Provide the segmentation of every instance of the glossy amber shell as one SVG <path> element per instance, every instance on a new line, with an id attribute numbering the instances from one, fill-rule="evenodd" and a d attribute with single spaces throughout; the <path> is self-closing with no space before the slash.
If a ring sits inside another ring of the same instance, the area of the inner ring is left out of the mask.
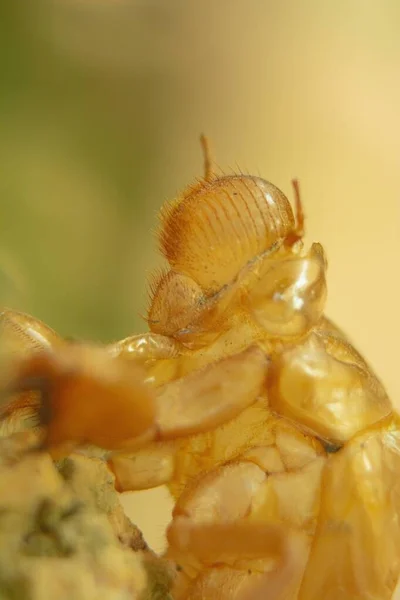
<path id="1" fill-rule="evenodd" d="M 241 176 L 211 177 L 186 190 L 182 196 L 162 211 L 160 245 L 169 265 L 153 283 L 148 319 L 151 332 L 121 340 L 100 351 L 84 347 L 80 354 L 40 323 L 22 315 L 3 312 L 1 324 L 19 340 L 9 354 L 34 354 L 41 348 L 51 352 L 44 375 L 60 383 L 60 394 L 52 399 L 59 420 L 46 423 L 48 449 L 68 441 L 93 443 L 118 453 L 107 457 L 121 491 L 167 484 L 176 502 L 168 535 L 169 545 L 166 555 L 179 567 L 173 596 L 177 600 L 391 600 L 400 571 L 400 422 L 379 380 L 345 336 L 324 314 L 327 264 L 322 246 L 314 243 L 306 252 L 288 200 L 278 189 L 258 177 Z M 22 394 L 3 408 L 2 432 L 9 433 L 17 419 L 38 412 L 38 397 Z M 69 375 L 65 364 L 72 359 L 78 381 L 73 393 L 65 393 Z M 134 365 L 131 384 L 125 366 L 131 361 Z M 95 406 L 96 420 L 90 417 Z"/>

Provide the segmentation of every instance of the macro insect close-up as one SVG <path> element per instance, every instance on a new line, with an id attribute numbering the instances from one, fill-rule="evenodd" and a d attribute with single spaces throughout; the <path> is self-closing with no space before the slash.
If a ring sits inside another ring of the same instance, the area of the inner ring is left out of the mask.
<path id="1" fill-rule="evenodd" d="M 6 308 L 1 315 L 3 382 L 1 433 L 7 435 L 25 430 L 35 431 L 34 448 L 51 454 L 56 459 L 77 451 L 102 455 L 115 477 L 116 488 L 122 492 L 167 485 L 175 501 L 165 557 L 178 567 L 172 596 L 177 600 L 220 599 L 332 600 L 391 599 L 400 571 L 400 421 L 378 379 L 341 330 L 325 316 L 327 262 L 323 247 L 317 242 L 306 248 L 303 241 L 303 214 L 298 185 L 295 181 L 295 211 L 281 190 L 260 177 L 241 174 L 216 175 L 205 146 L 205 175 L 160 211 L 159 244 L 168 266 L 152 279 L 147 321 L 150 331 L 107 345 L 65 340 L 35 318 Z"/>

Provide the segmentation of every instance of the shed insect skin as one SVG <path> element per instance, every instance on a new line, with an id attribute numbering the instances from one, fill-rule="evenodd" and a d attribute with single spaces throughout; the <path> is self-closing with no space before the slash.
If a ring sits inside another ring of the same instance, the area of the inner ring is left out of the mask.
<path id="1" fill-rule="evenodd" d="M 31 317 L 12 311 L 2 312 L 3 336 L 14 350 L 9 376 L 15 392 L 26 377 L 43 376 L 51 383 L 49 422 L 40 427 L 43 445 L 56 457 L 88 443 L 102 447 L 120 491 L 143 489 L 167 484 L 176 502 L 167 536 L 169 545 L 165 555 L 179 566 L 174 593 L 175 600 L 248 600 L 252 599 L 295 600 L 391 598 L 400 570 L 400 422 L 379 380 L 344 335 L 325 315 L 327 260 L 319 242 L 304 248 L 304 216 L 298 182 L 294 180 L 295 214 L 281 190 L 257 176 L 215 174 L 207 140 L 204 136 L 205 176 L 161 210 L 159 244 L 168 266 L 152 281 L 148 321 L 150 331 L 99 348 L 89 344 L 71 344 Z M 23 392 L 3 407 L 3 431 L 15 429 L 30 412 L 38 416 L 38 398 Z"/>

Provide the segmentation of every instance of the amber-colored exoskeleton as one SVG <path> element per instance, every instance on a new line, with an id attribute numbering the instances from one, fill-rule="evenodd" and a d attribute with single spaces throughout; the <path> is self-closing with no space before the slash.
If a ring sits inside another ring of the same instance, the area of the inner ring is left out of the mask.
<path id="1" fill-rule="evenodd" d="M 151 283 L 152 296 L 148 312 L 149 332 L 101 348 L 64 341 L 38 321 L 10 310 L 2 312 L 3 340 L 14 340 L 13 353 L 20 358 L 11 360 L 6 391 L 15 395 L 3 405 L 3 431 L 15 430 L 25 417 L 35 416 L 42 431 L 41 445 L 56 455 L 86 443 L 102 447 L 121 491 L 149 488 L 166 483 L 177 501 L 168 531 L 169 547 L 165 556 L 178 562 L 179 571 L 174 592 L 176 600 L 224 599 L 329 600 L 390 600 L 400 572 L 400 423 L 379 380 L 344 335 L 324 314 L 327 264 L 321 244 L 303 247 L 303 216 L 296 184 L 296 215 L 284 193 L 261 178 L 241 174 L 216 176 L 207 155 L 205 176 L 161 211 L 159 241 L 168 266 Z"/>

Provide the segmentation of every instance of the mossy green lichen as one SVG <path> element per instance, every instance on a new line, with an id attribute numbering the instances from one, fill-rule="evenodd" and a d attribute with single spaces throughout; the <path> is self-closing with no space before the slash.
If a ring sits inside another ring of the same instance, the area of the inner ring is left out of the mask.
<path id="1" fill-rule="evenodd" d="M 0 600 L 121 600 L 172 600 L 169 591 L 172 581 L 170 567 L 149 550 L 140 532 L 125 514 L 113 485 L 113 476 L 101 460 L 88 458 L 82 455 L 74 455 L 55 466 L 48 455 L 41 453 L 27 453 L 16 451 L 15 443 L 2 439 L 0 443 Z"/>

